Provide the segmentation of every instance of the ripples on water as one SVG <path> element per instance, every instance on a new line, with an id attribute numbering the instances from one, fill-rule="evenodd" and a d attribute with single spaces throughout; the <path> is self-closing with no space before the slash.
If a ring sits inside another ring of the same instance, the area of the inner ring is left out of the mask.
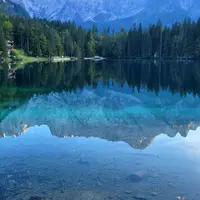
<path id="1" fill-rule="evenodd" d="M 200 142 L 200 106 L 199 102 L 200 70 L 198 63 L 176 63 L 172 62 L 160 63 L 147 62 L 141 63 L 130 61 L 107 61 L 98 63 L 93 62 L 58 64 L 34 64 L 15 71 L 14 78 L 9 79 L 7 66 L 3 66 L 0 75 L 0 171 L 0 200 L 40 200 L 45 199 L 66 200 L 70 199 L 79 200 L 100 200 L 105 199 L 138 200 L 200 199 L 200 152 L 199 148 Z"/>

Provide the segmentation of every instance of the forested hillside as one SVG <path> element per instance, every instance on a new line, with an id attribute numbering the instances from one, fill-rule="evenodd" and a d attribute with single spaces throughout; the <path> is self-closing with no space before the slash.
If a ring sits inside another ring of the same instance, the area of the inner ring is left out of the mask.
<path id="1" fill-rule="evenodd" d="M 200 58 L 200 20 L 194 22 L 187 18 L 183 23 L 176 23 L 169 27 L 164 27 L 160 21 L 155 24 L 150 26 L 147 28 L 143 28 L 142 24 L 136 25 L 127 32 L 122 29 L 118 32 L 108 29 L 98 32 L 97 27 L 87 30 L 81 27 L 77 27 L 74 22 L 68 22 L 62 23 L 58 21 L 50 21 L 38 19 L 28 19 L 16 16 L 8 16 L 1 14 L 0 17 L 0 50 L 2 55 L 6 56 L 7 48 L 6 50 L 5 40 L 13 40 L 15 43 L 15 48 L 23 49 L 27 55 L 34 56 L 43 56 L 47 57 L 52 56 L 64 56 L 87 57 L 98 55 L 106 57 L 119 58 L 150 58 L 154 57 L 171 58 L 183 57 L 188 58 Z"/>

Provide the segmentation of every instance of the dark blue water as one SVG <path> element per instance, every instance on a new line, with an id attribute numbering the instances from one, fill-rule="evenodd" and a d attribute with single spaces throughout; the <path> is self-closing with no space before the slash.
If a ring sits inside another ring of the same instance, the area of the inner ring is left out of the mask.
<path id="1" fill-rule="evenodd" d="M 30 65 L 23 69 L 17 69 L 13 79 L 8 79 L 6 75 L 6 65 L 1 73 L 0 117 L 0 200 L 58 200 L 100 200 L 104 199 L 123 200 L 157 200 L 186 199 L 200 200 L 200 127 L 200 103 L 198 85 L 198 68 L 196 63 L 187 63 L 183 64 L 171 62 L 167 63 L 136 63 L 132 61 L 106 61 L 102 63 L 94 63 L 42 64 Z"/>

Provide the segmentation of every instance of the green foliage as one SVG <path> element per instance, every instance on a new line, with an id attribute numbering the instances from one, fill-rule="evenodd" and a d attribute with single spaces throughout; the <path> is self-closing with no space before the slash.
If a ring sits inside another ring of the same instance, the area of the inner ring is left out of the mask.
<path id="1" fill-rule="evenodd" d="M 35 62 L 44 62 L 48 61 L 48 59 L 43 57 L 33 57 L 27 56 L 26 52 L 25 54 L 23 50 L 15 49 L 10 53 L 10 56 L 12 60 L 18 62 L 16 63 L 18 68 L 22 67 L 23 68 L 25 64 Z"/>
<path id="2" fill-rule="evenodd" d="M 2 29 L 0 27 L 0 57 L 5 57 L 3 58 L 7 57 L 7 49 L 5 39 L 5 37 Z"/>
<path id="3" fill-rule="evenodd" d="M 123 28 L 119 32 L 111 31 L 108 27 L 107 31 L 105 28 L 100 34 L 95 26 L 88 30 L 86 30 L 81 27 L 77 27 L 74 23 L 70 22 L 61 23 L 60 21 L 50 21 L 39 19 L 26 19 L 21 17 L 11 16 L 10 17 L 0 14 L 0 25 L 2 33 L 1 40 L 13 40 L 15 43 L 15 48 L 24 50 L 24 51 L 28 56 L 39 57 L 65 56 L 86 57 L 92 57 L 96 55 L 105 57 L 120 58 L 182 58 L 186 59 L 191 58 L 200 58 L 200 19 L 196 23 L 186 18 L 183 23 L 175 23 L 170 28 L 163 26 L 160 21 L 153 25 L 149 26 L 149 28 L 143 28 L 141 23 L 138 25 L 134 24 L 132 28 L 126 33 Z M 3 47 L 5 53 L 5 46 Z M 3 42 L 1 42 L 2 47 Z"/>
<path id="4" fill-rule="evenodd" d="M 87 34 L 86 39 L 85 47 L 86 57 L 91 57 L 95 56 L 95 43 L 93 35 L 93 33 L 90 29 Z"/>

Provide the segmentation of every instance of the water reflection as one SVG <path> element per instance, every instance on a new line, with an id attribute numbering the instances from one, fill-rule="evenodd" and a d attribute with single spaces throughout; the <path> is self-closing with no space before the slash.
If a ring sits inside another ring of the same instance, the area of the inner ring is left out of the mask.
<path id="1" fill-rule="evenodd" d="M 49 64 L 32 64 L 22 69 L 14 70 L 12 78 L 6 65 L 0 70 L 0 138 L 0 200 L 50 200 L 54 199 L 94 200 L 111 199 L 138 200 L 199 199 L 200 183 L 199 175 L 200 153 L 198 149 L 200 142 L 200 128 L 200 112 L 199 95 L 200 79 L 199 64 L 195 62 L 188 63 L 158 62 L 113 61 L 111 60 L 103 62 L 84 62 Z"/>
<path id="2" fill-rule="evenodd" d="M 123 87 L 126 83 L 133 91 L 139 91 L 143 88 L 147 88 L 149 91 L 153 91 L 157 94 L 163 90 L 168 90 L 172 93 L 178 92 L 183 96 L 189 93 L 193 93 L 195 95 L 199 94 L 200 88 L 200 73 L 199 62 L 192 62 L 188 63 L 168 61 L 162 62 L 122 60 L 107 60 L 109 61 L 95 63 L 88 61 L 81 61 L 70 63 L 59 63 L 55 64 L 49 63 L 36 63 L 27 65 L 24 69 L 17 69 L 15 72 L 15 78 L 9 80 L 8 73 L 8 68 L 6 65 L 0 72 L 0 86 L 10 86 L 24 88 L 36 88 L 60 91 L 64 90 L 71 91 L 75 91 L 79 88 L 84 88 L 86 84 L 95 88 L 96 88 L 101 79 L 103 86 L 110 86 L 116 83 L 119 87 Z"/>
<path id="3" fill-rule="evenodd" d="M 125 94 L 119 89 L 105 89 L 100 87 L 95 90 L 84 89 L 75 93 L 69 93 L 65 92 L 59 93 L 53 93 L 35 96 L 22 106 L 12 112 L 0 122 L 0 133 L 10 136 L 19 134 L 31 126 L 47 124 L 53 135 L 60 137 L 66 137 L 79 136 L 104 138 L 111 141 L 123 141 L 136 148 L 142 149 L 147 147 L 158 134 L 164 133 L 173 138 L 179 132 L 183 137 L 187 136 L 188 130 L 195 129 L 200 125 L 199 104 L 199 99 L 189 95 L 183 98 L 178 95 L 171 96 L 170 92 L 162 92 L 157 96 L 144 90 L 142 93 L 129 94 Z"/>

